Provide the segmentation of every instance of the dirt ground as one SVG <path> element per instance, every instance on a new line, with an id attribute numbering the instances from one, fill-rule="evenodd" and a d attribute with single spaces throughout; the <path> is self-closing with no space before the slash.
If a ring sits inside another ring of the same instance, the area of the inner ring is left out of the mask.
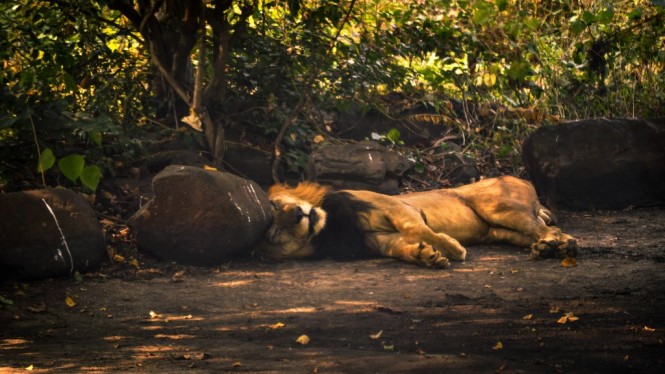
<path id="1" fill-rule="evenodd" d="M 328 261 L 268 263 L 250 259 L 236 260 L 212 270 L 161 263 L 140 257 L 138 270 L 129 265 L 114 265 L 78 280 L 73 278 L 23 283 L 0 283 L 0 354 L 0 372 L 125 372 L 380 372 L 460 372 L 553 373 L 665 372 L 665 209 L 614 212 L 560 213 L 561 226 L 579 239 L 582 250 L 575 267 L 563 267 L 560 260 L 531 260 L 525 250 L 502 246 L 472 247 L 469 260 L 445 270 L 430 270 L 388 259 L 341 262 Z"/>

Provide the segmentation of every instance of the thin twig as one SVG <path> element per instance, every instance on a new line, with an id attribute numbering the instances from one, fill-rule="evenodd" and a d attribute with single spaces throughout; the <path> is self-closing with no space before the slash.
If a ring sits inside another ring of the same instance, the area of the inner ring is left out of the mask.
<path id="1" fill-rule="evenodd" d="M 38 168 L 40 172 L 41 176 L 42 182 L 43 187 L 46 188 L 45 176 L 43 166 L 41 162 L 41 152 L 37 137 L 36 128 L 33 121 L 30 107 L 28 103 L 26 103 L 27 113 L 28 111 L 28 116 L 31 126 L 33 134 L 34 142 L 36 147 L 37 153 L 37 158 L 39 166 Z"/>

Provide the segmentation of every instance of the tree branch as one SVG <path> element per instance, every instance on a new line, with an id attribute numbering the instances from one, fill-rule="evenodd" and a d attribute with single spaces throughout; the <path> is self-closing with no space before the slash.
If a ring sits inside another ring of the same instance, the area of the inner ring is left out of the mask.
<path id="1" fill-rule="evenodd" d="M 304 107 L 309 97 L 309 92 L 315 80 L 317 79 L 321 69 L 321 64 L 316 64 L 309 77 L 306 83 L 303 91 L 296 106 L 285 120 L 277 135 L 274 146 L 274 154 L 275 158 L 272 167 L 272 177 L 275 184 L 280 182 L 278 174 L 279 170 L 279 166 L 281 159 L 281 143 L 288 129 L 294 122 L 297 116 Z M 347 11 L 324 55 L 325 59 L 329 56 L 335 46 L 343 28 L 348 21 L 353 10 L 356 0 L 352 0 Z"/>

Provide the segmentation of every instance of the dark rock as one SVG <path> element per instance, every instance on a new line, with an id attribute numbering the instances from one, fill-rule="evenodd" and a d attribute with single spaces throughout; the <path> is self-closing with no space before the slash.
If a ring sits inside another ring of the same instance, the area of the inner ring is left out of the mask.
<path id="1" fill-rule="evenodd" d="M 449 181 L 452 186 L 458 186 L 472 183 L 480 180 L 480 173 L 476 165 L 475 160 L 470 157 L 465 155 L 461 152 L 453 151 L 444 153 L 443 157 L 443 161 L 441 165 L 436 165 L 442 167 L 441 179 Z"/>
<path id="2" fill-rule="evenodd" d="M 412 166 L 408 159 L 374 142 L 365 142 L 355 144 L 337 145 L 322 147 L 311 154 L 308 163 L 308 179 L 321 183 L 328 184 L 341 189 L 361 189 L 370 190 L 382 193 L 393 194 L 399 193 L 399 178 Z"/>
<path id="3" fill-rule="evenodd" d="M 225 153 L 224 158 L 224 163 L 225 169 L 234 174 L 252 180 L 265 187 L 269 186 L 273 184 L 272 171 L 272 163 L 273 158 L 271 154 L 262 150 L 245 146 L 237 145 L 230 145 Z"/>
<path id="4" fill-rule="evenodd" d="M 265 194 L 256 183 L 227 173 L 203 170 L 199 168 L 186 166 L 169 166 L 153 179 L 154 198 L 133 216 L 128 223 L 130 227 L 136 234 L 139 250 L 148 252 L 161 260 L 201 266 L 215 266 L 232 256 L 250 248 L 262 237 L 272 221 L 270 203 Z"/>
<path id="5" fill-rule="evenodd" d="M 591 119 L 541 127 L 523 142 L 523 155 L 526 168 L 538 192 L 550 207 L 562 207 L 576 210 L 593 209 L 621 209 L 633 206 L 653 206 L 665 204 L 665 119 L 648 120 L 634 119 Z"/>
<path id="6" fill-rule="evenodd" d="M 171 165 L 178 165 L 193 166 L 202 168 L 206 165 L 211 165 L 211 161 L 203 156 L 203 151 L 185 150 L 168 150 L 158 152 L 151 155 L 146 159 L 146 165 L 149 172 L 153 174 L 161 171 Z"/>
<path id="7" fill-rule="evenodd" d="M 108 258 L 105 239 L 100 229 L 98 219 L 86 200 L 71 190 L 63 189 L 46 189 L 30 191 L 10 193 L 0 195 L 0 257 L 0 279 L 39 279 L 70 275 L 76 271 L 83 272 L 97 268 Z"/>

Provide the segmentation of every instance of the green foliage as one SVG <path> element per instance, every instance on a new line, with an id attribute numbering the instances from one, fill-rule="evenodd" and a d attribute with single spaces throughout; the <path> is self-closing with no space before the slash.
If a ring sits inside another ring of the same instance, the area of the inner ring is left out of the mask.
<path id="1" fill-rule="evenodd" d="M 291 171 L 302 171 L 316 135 L 328 132 L 317 116 L 318 109 L 335 112 L 351 108 L 362 112 L 377 108 L 388 114 L 394 114 L 380 99 L 393 91 L 435 109 L 445 125 L 460 135 L 467 150 L 484 147 L 500 158 L 517 156 L 520 138 L 542 123 L 597 116 L 665 116 L 665 4 L 662 0 L 578 1 L 563 0 L 526 2 L 514 0 L 366 1 L 293 0 L 278 2 L 228 1 L 146 2 L 161 5 L 154 15 L 144 2 L 120 0 L 78 0 L 53 2 L 21 0 L 0 3 L 0 85 L 0 183 L 9 169 L 38 164 L 42 172 L 55 165 L 55 155 L 63 155 L 58 166 L 65 178 L 79 180 L 87 187 L 96 186 L 102 171 L 113 173 L 113 160 L 135 153 L 137 130 L 150 127 L 158 109 L 163 116 L 175 116 L 183 105 L 155 71 L 149 55 L 161 47 L 163 62 L 190 94 L 194 69 L 197 65 L 196 21 L 190 29 L 187 7 L 204 4 L 207 23 L 205 66 L 206 107 L 215 119 L 243 139 L 268 138 L 275 136 L 304 96 L 308 106 L 298 114 L 284 139 L 285 153 Z M 387 144 L 400 145 L 402 133 L 391 131 L 376 137 Z M 79 155 L 88 163 L 74 170 L 64 159 Z M 444 106 L 446 102 L 461 102 L 463 109 L 455 113 Z M 35 138 L 43 152 L 37 161 Z M 482 115 L 476 108 L 493 108 Z M 344 18 L 353 3 L 349 19 Z"/>

